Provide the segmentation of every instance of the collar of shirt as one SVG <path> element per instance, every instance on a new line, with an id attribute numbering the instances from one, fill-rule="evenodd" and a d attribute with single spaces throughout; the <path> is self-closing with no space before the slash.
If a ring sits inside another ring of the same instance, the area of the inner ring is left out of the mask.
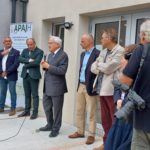
<path id="1" fill-rule="evenodd" d="M 4 50 L 9 50 L 10 53 L 10 51 L 12 48 L 12 47 L 8 49 L 4 48 Z"/>
<path id="2" fill-rule="evenodd" d="M 108 53 L 113 53 L 114 49 L 115 51 L 116 49 L 117 48 L 119 44 L 117 44 L 111 49 L 113 50 L 110 50 L 106 49 L 110 52 Z"/>
<path id="3" fill-rule="evenodd" d="M 33 52 L 36 48 L 36 47 L 33 49 L 29 49 L 29 52 Z"/>
<path id="4" fill-rule="evenodd" d="M 94 48 L 93 46 L 90 50 L 84 52 L 87 54 L 91 54 Z"/>
<path id="5" fill-rule="evenodd" d="M 56 55 L 56 54 L 60 49 L 60 48 L 56 50 L 55 50 L 53 54 Z"/>

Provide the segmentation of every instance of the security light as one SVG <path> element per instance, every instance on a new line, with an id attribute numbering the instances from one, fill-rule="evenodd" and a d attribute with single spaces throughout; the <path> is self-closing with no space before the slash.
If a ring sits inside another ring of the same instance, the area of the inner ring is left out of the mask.
<path id="1" fill-rule="evenodd" d="M 71 29 L 72 25 L 73 26 L 72 22 L 65 22 L 64 24 L 64 28 L 67 29 Z"/>

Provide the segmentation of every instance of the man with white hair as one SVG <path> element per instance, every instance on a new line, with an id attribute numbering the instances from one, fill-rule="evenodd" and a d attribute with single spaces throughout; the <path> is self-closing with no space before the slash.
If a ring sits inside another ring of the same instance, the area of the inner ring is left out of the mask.
<path id="1" fill-rule="evenodd" d="M 145 44 L 143 45 L 139 45 L 132 55 L 128 63 L 128 64 L 124 70 L 122 76 L 121 74 L 120 80 L 121 82 L 128 85 L 128 86 L 132 86 L 132 84 L 136 81 L 135 87 L 134 89 L 136 93 L 144 99 L 146 105 L 145 109 L 141 110 L 135 109 L 133 117 L 134 122 L 133 126 L 134 126 L 131 148 L 133 150 L 150 150 L 150 103 L 150 82 L 147 81 L 149 81 L 150 71 L 149 67 L 150 65 L 150 20 L 147 20 L 141 24 L 140 31 L 140 37 L 141 43 Z M 142 55 L 143 55 L 144 45 L 146 45 L 148 49 L 142 66 L 139 73 L 138 78 L 137 76 L 139 68 Z"/>
<path id="2" fill-rule="evenodd" d="M 62 40 L 58 37 L 54 36 L 50 36 L 48 41 L 49 51 L 51 52 L 48 57 L 48 60 L 46 61 L 42 61 L 41 64 L 42 68 L 45 70 L 44 83 L 44 87 L 43 104 L 46 116 L 47 121 L 47 125 L 38 129 L 41 131 L 51 131 L 49 137 L 56 137 L 59 133 L 60 128 L 62 123 L 62 111 L 64 99 L 64 93 L 68 92 L 67 91 L 67 87 L 66 82 L 65 75 L 67 71 L 68 65 L 68 57 L 66 53 L 61 49 L 62 44 Z"/>

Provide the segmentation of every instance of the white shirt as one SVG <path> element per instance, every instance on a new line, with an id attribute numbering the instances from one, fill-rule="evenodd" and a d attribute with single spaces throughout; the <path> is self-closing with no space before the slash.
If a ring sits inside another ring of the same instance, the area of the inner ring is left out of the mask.
<path id="1" fill-rule="evenodd" d="M 7 55 L 4 55 L 2 61 L 2 68 L 3 72 L 6 71 L 6 62 L 8 57 L 8 53 Z M 9 51 L 9 53 L 11 49 L 10 47 Z M 4 48 L 4 50 L 5 50 L 5 49 Z"/>
<path id="2" fill-rule="evenodd" d="M 59 48 L 54 52 L 54 56 L 53 57 L 57 54 L 56 53 L 61 49 Z"/>

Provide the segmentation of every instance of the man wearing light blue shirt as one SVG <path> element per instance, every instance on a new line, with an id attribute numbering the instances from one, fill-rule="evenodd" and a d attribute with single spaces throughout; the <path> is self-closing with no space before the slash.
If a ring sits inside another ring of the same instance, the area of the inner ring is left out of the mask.
<path id="1" fill-rule="evenodd" d="M 78 131 L 69 136 L 69 138 L 79 138 L 84 137 L 85 128 L 86 120 L 85 116 L 87 111 L 89 115 L 89 122 L 88 137 L 86 143 L 87 144 L 93 144 L 95 140 L 96 120 L 96 101 L 97 99 L 96 94 L 97 93 L 93 92 L 93 83 L 96 76 L 94 75 L 96 74 L 91 73 L 90 68 L 91 68 L 91 64 L 95 61 L 99 54 L 99 51 L 95 48 L 94 47 L 94 40 L 92 35 L 90 34 L 83 34 L 81 38 L 81 46 L 85 51 L 81 53 L 80 65 L 79 76 L 79 80 L 77 96 L 76 109 L 76 116 L 77 130 Z"/>

